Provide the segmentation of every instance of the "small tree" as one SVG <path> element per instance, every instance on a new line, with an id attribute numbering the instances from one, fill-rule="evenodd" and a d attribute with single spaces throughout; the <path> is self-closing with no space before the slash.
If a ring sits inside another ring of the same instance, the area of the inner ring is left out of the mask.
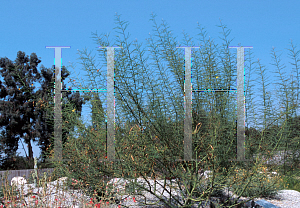
<path id="1" fill-rule="evenodd" d="M 0 126 L 5 128 L 1 133 L 1 143 L 6 146 L 5 153 L 10 156 L 15 154 L 18 148 L 18 142 L 23 136 L 28 147 L 28 159 L 33 163 L 33 154 L 31 142 L 38 142 L 38 144 L 42 150 L 42 155 L 46 150 L 46 149 L 50 144 L 50 137 L 54 130 L 53 123 L 53 116 L 54 112 L 51 108 L 51 103 L 53 103 L 54 79 L 53 74 L 53 70 L 42 67 L 41 74 L 37 71 L 37 67 L 41 60 L 39 60 L 35 53 L 32 53 L 30 57 L 26 56 L 24 52 L 18 51 L 15 63 L 7 58 L 0 58 L 1 75 L 4 77 L 4 82 L 0 82 L 0 97 L 8 100 L 0 100 L 0 110 L 1 114 L 0 119 Z M 75 104 L 80 116 L 82 103 L 84 104 L 83 99 L 78 96 L 79 93 L 66 92 L 62 94 L 68 97 L 63 99 Z M 62 69 L 62 81 L 64 81 L 70 74 L 64 66 Z M 34 92 L 35 88 L 33 82 L 39 82 L 42 88 Z M 64 129 L 63 133 L 64 143 L 66 140 L 66 136 L 68 133 L 68 129 Z M 71 123 L 67 126 L 74 129 L 74 124 Z M 64 113 L 62 117 L 67 117 Z M 66 89 L 64 85 L 62 89 Z"/>

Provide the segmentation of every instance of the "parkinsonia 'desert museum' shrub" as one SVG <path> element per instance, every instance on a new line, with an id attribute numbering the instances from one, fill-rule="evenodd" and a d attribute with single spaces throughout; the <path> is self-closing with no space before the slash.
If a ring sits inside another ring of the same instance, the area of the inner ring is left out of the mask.
<path id="1" fill-rule="evenodd" d="M 158 198 L 168 207 L 187 207 L 217 195 L 222 195 L 221 189 L 226 186 L 232 189 L 240 196 L 260 197 L 273 194 L 281 179 L 280 176 L 269 179 L 264 174 L 260 175 L 264 170 L 261 159 L 250 162 L 229 161 L 237 157 L 236 93 L 228 92 L 193 92 L 192 105 L 192 144 L 193 158 L 199 161 L 174 161 L 184 157 L 184 119 L 185 114 L 183 100 L 185 94 L 184 89 L 185 83 L 184 79 L 185 71 L 184 50 L 177 48 L 178 44 L 170 35 L 166 28 L 160 31 L 153 17 L 160 43 L 154 43 L 152 38 L 149 38 L 149 50 L 155 63 L 149 69 L 142 57 L 142 53 L 138 47 L 131 53 L 129 46 L 125 41 L 119 39 L 117 44 L 106 42 L 100 37 L 95 38 L 98 46 L 107 46 L 116 45 L 124 47 L 116 50 L 114 55 L 115 91 L 115 142 L 116 158 L 122 162 L 98 162 L 99 159 L 105 159 L 106 153 L 106 129 L 99 120 L 95 123 L 99 126 L 86 128 L 82 121 L 75 116 L 74 107 L 70 105 L 67 111 L 69 116 L 63 122 L 62 127 L 67 131 L 67 122 L 76 122 L 77 131 L 69 131 L 69 136 L 63 147 L 63 158 L 71 161 L 56 164 L 56 173 L 77 180 L 91 194 L 95 193 L 99 197 L 104 196 L 108 198 L 115 195 L 110 185 L 106 186 L 106 182 L 113 177 L 135 178 L 140 177 L 164 180 L 165 191 L 169 190 L 165 182 L 171 178 L 177 178 L 177 183 L 184 201 L 180 202 L 173 196 L 168 199 Z M 192 53 L 193 61 L 193 89 L 236 89 L 236 81 L 233 75 L 236 73 L 236 50 L 230 49 L 231 43 L 227 38 L 228 34 L 225 26 L 221 25 L 225 39 L 221 48 L 216 48 L 211 39 L 207 40 L 201 28 L 201 49 L 194 48 Z M 284 113 L 277 110 L 267 94 L 263 67 L 258 59 L 257 63 L 262 82 L 263 114 L 263 128 L 257 135 L 247 132 L 245 147 L 245 159 L 251 158 L 258 153 L 265 155 L 273 152 L 281 146 L 286 150 L 290 149 L 295 150 L 293 146 L 289 146 L 291 140 L 297 136 L 290 133 L 299 131 L 290 124 L 285 122 L 292 114 L 296 107 L 289 105 L 288 101 L 282 103 L 286 107 Z M 106 76 L 97 69 L 93 59 L 86 51 L 79 51 L 80 55 L 84 62 L 85 70 L 103 77 L 101 82 L 95 81 L 95 75 L 86 86 L 75 86 L 80 89 L 106 89 Z M 252 94 L 249 77 L 245 76 L 246 110 L 246 122 L 253 118 L 257 129 L 256 112 L 251 101 Z M 141 194 L 141 189 L 155 196 L 154 189 L 141 188 L 134 180 L 127 184 L 135 194 Z M 164 68 L 161 60 L 167 62 L 171 72 L 177 78 L 177 82 L 169 82 L 170 75 L 162 76 Z M 245 70 L 250 76 L 253 64 L 250 53 L 249 58 L 245 54 Z M 199 173 L 205 170 L 212 170 L 212 177 L 204 183 Z M 98 51 L 107 66 L 107 50 L 102 48 Z M 289 96 L 290 92 L 285 91 L 281 99 L 288 97 L 292 100 L 297 96 Z M 191 40 L 186 40 L 182 45 L 196 46 Z M 281 71 L 274 51 L 277 72 L 281 75 Z M 281 173 L 274 165 L 271 170 Z M 123 34 L 125 38 L 125 29 L 118 27 Z M 97 107 L 95 112 L 106 113 Z M 286 85 L 283 89 L 295 90 Z M 155 74 L 155 69 L 159 69 L 161 73 Z M 279 128 L 268 128 L 276 124 Z M 134 51 L 139 52 L 137 56 L 133 55 Z M 281 76 L 283 84 L 285 85 L 285 80 Z M 123 26 L 118 17 L 117 21 Z M 168 36 L 163 38 L 162 33 Z M 219 62 L 218 56 L 222 56 Z M 141 99 L 147 97 L 146 101 Z M 128 124 L 123 128 L 124 123 Z M 87 92 L 85 96 L 91 94 Z"/>

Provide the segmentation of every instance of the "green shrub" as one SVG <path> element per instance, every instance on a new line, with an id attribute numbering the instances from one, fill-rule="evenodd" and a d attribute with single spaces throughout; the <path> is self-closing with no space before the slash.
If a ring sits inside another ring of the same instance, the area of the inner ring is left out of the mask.
<path id="1" fill-rule="evenodd" d="M 282 185 L 283 181 L 282 177 L 278 175 L 274 175 L 267 173 L 267 168 L 263 166 L 256 171 L 247 171 L 244 169 L 236 168 L 235 171 L 235 175 L 229 177 L 228 184 L 230 184 L 231 190 L 238 196 L 241 192 L 241 196 L 246 197 L 271 197 L 275 196 L 278 190 L 281 190 L 286 188 L 286 186 Z M 247 184 L 247 187 L 244 191 L 244 188 Z"/>

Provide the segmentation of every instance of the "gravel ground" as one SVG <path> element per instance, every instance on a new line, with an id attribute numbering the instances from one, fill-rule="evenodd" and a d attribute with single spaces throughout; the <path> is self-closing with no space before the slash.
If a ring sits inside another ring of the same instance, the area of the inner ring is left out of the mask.
<path id="1" fill-rule="evenodd" d="M 115 196 L 120 200 L 120 204 L 112 204 L 105 206 L 100 207 L 118 207 L 121 205 L 121 207 L 129 207 L 142 208 L 153 207 L 151 208 L 165 207 L 163 202 L 160 201 L 156 206 L 143 206 L 146 197 L 147 203 L 154 203 L 160 200 L 151 194 L 145 191 L 141 192 L 145 195 L 145 197 L 141 196 L 125 195 L 122 196 L 117 193 L 121 193 L 124 188 L 121 184 L 127 182 L 123 179 L 115 178 L 110 180 L 110 183 L 113 183 L 115 188 Z M 292 190 L 280 190 L 277 195 L 273 198 L 257 198 L 253 201 L 265 200 L 281 208 L 300 208 L 300 192 Z M 82 192 L 77 190 L 70 190 L 64 195 L 65 200 L 61 208 L 71 207 L 76 208 L 82 207 L 82 204 L 78 204 L 79 198 L 88 200 L 90 197 L 82 194 Z M 57 197 L 55 188 L 54 184 L 50 183 L 47 190 L 47 198 L 46 203 L 54 202 Z M 176 184 L 176 185 L 172 190 L 172 195 L 182 203 L 183 201 L 179 191 L 176 183 L 175 180 L 172 180 L 172 185 Z M 156 194 L 166 200 L 169 198 L 169 193 L 166 192 L 166 190 L 163 193 L 163 188 L 157 184 L 156 189 Z M 142 183 L 148 188 L 150 187 L 143 179 L 139 178 L 137 180 L 140 184 Z M 203 207 L 209 208 L 209 202 L 202 202 Z M 154 181 L 149 179 L 152 191 L 154 188 Z M 238 198 L 229 190 L 229 194 L 231 198 Z M 244 197 L 240 197 L 241 200 L 248 200 L 249 198 Z M 163 184 L 164 180 L 157 180 L 158 183 Z M 193 207 L 198 207 L 199 202 L 195 203 Z M 171 203 L 174 204 L 174 199 L 172 199 Z M 177 191 L 173 189 L 177 187 Z M 121 192 L 117 192 L 118 188 Z M 227 193 L 227 189 L 223 190 Z M 73 201 L 77 202 L 74 205 Z M 184 189 L 183 185 L 181 189 Z M 167 189 L 169 192 L 169 187 Z M 169 181 L 166 182 L 169 184 Z M 36 197 L 39 199 L 39 196 Z"/>
<path id="2" fill-rule="evenodd" d="M 253 201 L 264 200 L 273 204 L 281 208 L 300 208 L 300 192 L 293 190 L 281 190 L 277 192 L 277 195 L 272 198 L 257 198 Z M 240 199 L 244 200 L 248 200 L 250 198 L 246 197 L 241 197 Z M 233 193 L 230 190 L 229 193 L 231 197 Z M 234 199 L 238 197 L 235 195 L 233 195 Z M 227 189 L 224 190 L 227 191 Z"/>
<path id="3" fill-rule="evenodd" d="M 145 208 L 149 207 L 155 208 L 162 207 L 166 207 L 163 202 L 160 201 L 156 206 L 152 205 L 144 206 L 143 205 L 146 196 L 146 204 L 159 202 L 159 199 L 146 191 L 142 191 L 144 196 L 124 195 L 124 187 L 120 184 L 125 184 L 129 181 L 119 178 L 111 179 L 109 183 L 113 183 L 115 187 L 113 193 L 114 191 L 116 198 L 120 200 L 120 204 L 112 204 L 100 207 L 110 207 L 114 208 L 121 207 Z M 300 208 L 300 192 L 292 190 L 282 190 L 273 198 L 257 198 L 253 201 L 257 201 L 263 199 L 281 208 Z M 82 204 L 78 204 L 79 198 L 88 200 L 90 197 L 82 194 L 82 192 L 75 190 L 71 190 L 64 193 L 64 200 L 60 199 L 59 201 L 63 201 L 63 204 L 60 204 L 61 208 L 71 207 L 74 208 L 78 208 L 82 207 Z M 43 196 L 45 204 L 52 204 L 55 200 L 57 198 L 55 184 L 50 183 L 46 189 L 47 195 L 46 200 Z M 180 195 L 180 191 L 176 182 L 174 178 L 172 181 L 172 195 L 178 200 L 183 203 L 182 197 Z M 170 194 L 163 190 L 162 186 L 156 184 L 156 194 L 166 200 L 169 198 Z M 148 189 L 149 186 L 144 179 L 138 177 L 137 182 L 140 184 L 144 184 Z M 202 202 L 202 207 L 209 208 L 209 201 L 205 202 Z M 148 178 L 152 191 L 154 188 L 154 181 L 149 179 Z M 229 194 L 231 198 L 238 198 L 229 190 Z M 27 194 L 30 187 L 26 187 L 23 193 Z M 157 180 L 157 184 L 158 183 L 163 185 L 164 180 Z M 242 197 L 241 196 L 240 200 L 247 200 L 250 198 Z M 199 203 L 200 202 L 196 202 L 193 207 L 198 207 Z M 174 198 L 170 201 L 174 206 Z M 39 196 L 36 196 L 38 200 L 41 200 Z M 227 189 L 224 189 L 224 192 L 227 193 Z M 166 184 L 171 184 L 168 180 Z M 166 187 L 169 192 L 171 190 L 167 187 Z M 182 186 L 183 191 L 185 186 Z M 33 191 L 37 193 L 37 190 Z M 26 200 L 27 204 L 28 202 L 30 201 Z M 31 184 L 26 184 L 29 186 Z"/>
<path id="4" fill-rule="evenodd" d="M 280 190 L 277 195 L 273 198 L 257 198 L 253 201 L 263 200 L 262 199 L 267 201 L 281 208 L 300 208 L 300 192 L 292 190 Z M 159 202 L 156 206 L 143 206 L 143 202 L 145 202 L 145 198 L 141 196 L 136 196 L 134 199 L 133 196 L 124 195 L 122 198 L 117 194 L 119 196 L 121 207 L 129 207 L 140 208 L 151 207 L 156 208 L 161 207 L 165 207 L 163 202 Z M 145 196 L 147 200 L 147 204 L 152 203 L 159 201 L 159 199 L 151 194 L 146 191 L 142 192 Z M 163 199 L 167 200 L 170 195 L 165 190 L 163 194 L 162 192 L 163 188 L 157 185 L 155 193 L 162 197 Z M 124 179 L 115 178 L 113 181 L 113 179 L 109 182 L 119 185 L 115 188 L 123 189 L 122 188 L 121 184 L 125 182 Z M 172 195 L 181 202 L 183 203 L 182 197 L 180 195 L 180 190 L 176 191 L 172 188 Z M 202 202 L 201 205 L 206 208 L 210 208 L 208 200 L 207 202 Z M 137 181 L 146 184 L 147 188 L 150 186 L 142 179 L 138 178 Z M 154 180 L 149 180 L 152 191 L 154 188 Z M 229 190 L 229 194 L 231 198 L 238 198 Z M 240 197 L 240 200 L 248 200 L 251 198 L 244 197 Z M 106 207 L 118 207 L 117 203 Z M 199 203 L 200 202 L 196 202 L 193 207 L 198 207 Z M 163 184 L 163 180 L 157 180 L 158 182 Z M 227 194 L 227 188 L 223 190 Z M 172 183 L 175 183 L 175 180 L 172 180 Z M 172 199 L 171 203 L 175 201 Z M 250 201 L 248 204 L 250 207 Z M 170 191 L 169 187 L 167 190 Z"/>

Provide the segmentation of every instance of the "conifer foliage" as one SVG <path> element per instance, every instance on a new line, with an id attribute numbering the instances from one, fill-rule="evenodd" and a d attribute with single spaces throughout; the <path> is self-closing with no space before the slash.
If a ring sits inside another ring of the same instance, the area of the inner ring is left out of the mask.
<path id="1" fill-rule="evenodd" d="M 0 125 L 2 128 L 0 139 L 2 152 L 6 154 L 8 158 L 17 152 L 19 139 L 23 138 L 28 147 L 28 157 L 31 162 L 33 158 L 33 154 L 31 142 L 38 142 L 38 145 L 41 149 L 43 154 L 51 143 L 50 138 L 54 131 L 54 113 L 53 109 L 54 105 L 53 101 L 54 97 L 54 83 L 55 79 L 53 70 L 41 66 L 41 73 L 38 72 L 37 67 L 41 61 L 34 52 L 28 57 L 24 52 L 18 51 L 15 63 L 5 57 L 0 59 L 0 71 L 4 81 L 0 81 L 0 113 Z M 79 98 L 79 93 L 67 92 L 63 92 L 62 96 L 64 100 L 68 100 L 81 116 L 82 104 L 84 104 L 83 98 Z M 62 66 L 61 78 L 62 82 L 71 74 Z M 34 82 L 39 82 L 42 88 L 34 92 L 35 89 Z M 63 129 L 63 144 L 65 141 L 69 130 Z M 74 129 L 74 125 L 68 123 L 68 127 L 72 126 Z M 63 89 L 67 88 L 63 83 Z M 61 109 L 64 109 L 64 104 Z M 66 116 L 63 113 L 63 118 Z"/>

